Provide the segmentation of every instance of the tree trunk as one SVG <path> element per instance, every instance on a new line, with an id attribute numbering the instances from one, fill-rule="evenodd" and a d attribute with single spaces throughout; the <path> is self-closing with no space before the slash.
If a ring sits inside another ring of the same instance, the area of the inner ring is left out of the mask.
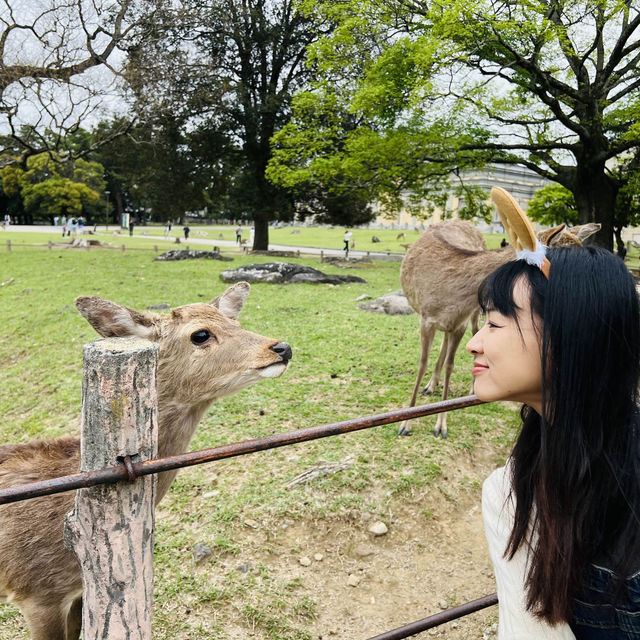
<path id="1" fill-rule="evenodd" d="M 267 251 L 269 244 L 269 220 L 267 217 L 256 212 L 254 215 L 254 222 L 255 232 L 253 245 L 252 249 L 254 250 Z"/>
<path id="2" fill-rule="evenodd" d="M 618 255 L 623 258 L 626 253 L 626 247 L 622 237 L 622 229 L 624 228 L 617 225 L 614 228 L 614 233 L 617 256 Z"/>
<path id="3" fill-rule="evenodd" d="M 601 224 L 601 230 L 592 237 L 592 243 L 612 251 L 613 247 L 614 227 L 614 214 L 618 187 L 615 181 L 606 175 L 604 164 L 600 166 L 577 167 L 573 188 L 573 192 L 578 211 L 580 225 L 594 221 Z"/>
<path id="4" fill-rule="evenodd" d="M 122 196 L 121 186 L 117 181 L 112 185 L 113 191 L 113 199 L 115 204 L 116 210 L 116 224 L 119 226 L 121 222 L 123 213 Z"/>
<path id="5" fill-rule="evenodd" d="M 259 156 L 254 160 L 256 186 L 254 194 L 255 200 L 253 203 L 253 216 L 255 227 L 254 243 L 252 248 L 256 250 L 267 251 L 269 247 L 269 222 L 277 218 L 277 193 L 275 187 L 268 182 L 264 175 L 269 157 Z"/>

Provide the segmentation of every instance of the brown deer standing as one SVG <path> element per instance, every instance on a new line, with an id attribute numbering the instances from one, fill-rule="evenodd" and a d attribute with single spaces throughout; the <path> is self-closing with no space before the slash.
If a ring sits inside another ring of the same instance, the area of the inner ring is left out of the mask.
<path id="1" fill-rule="evenodd" d="M 476 331 L 479 313 L 477 291 L 484 278 L 501 265 L 516 258 L 513 247 L 488 251 L 481 233 L 469 222 L 458 220 L 449 220 L 429 227 L 408 250 L 401 267 L 401 282 L 403 290 L 413 309 L 420 315 L 421 355 L 410 406 L 415 405 L 421 383 L 427 369 L 429 354 L 437 329 L 445 334 L 432 376 L 421 395 L 431 394 L 439 383 L 442 369 L 444 365 L 443 400 L 448 397 L 450 377 L 453 369 L 455 354 L 468 324 Z M 590 223 L 569 229 L 562 225 L 541 231 L 537 238 L 547 246 L 579 245 L 600 228 L 600 224 Z M 447 437 L 447 413 L 439 413 L 433 435 Z M 401 423 L 398 433 L 405 436 L 411 433 L 409 421 Z"/>
<path id="2" fill-rule="evenodd" d="M 102 337 L 135 336 L 155 341 L 159 344 L 157 379 L 158 403 L 158 457 L 165 457 L 185 451 L 200 420 L 211 403 L 218 398 L 235 393 L 265 378 L 279 377 L 286 370 L 292 354 L 289 344 L 243 330 L 236 320 L 249 293 L 250 285 L 240 281 L 210 304 L 198 303 L 176 308 L 166 315 L 139 312 L 97 297 L 79 297 L 75 305 Z M 25 616 L 33 640 L 78 640 L 81 628 L 82 581 L 76 557 L 63 545 L 63 527 L 65 514 L 74 506 L 74 493 L 70 492 L 19 503 L 0 506 L 0 597 L 16 604 Z M 0 488 L 76 473 L 80 470 L 80 443 L 78 439 L 62 438 L 0 447 Z M 156 493 L 156 504 L 165 494 L 178 471 L 168 471 L 159 475 Z"/>

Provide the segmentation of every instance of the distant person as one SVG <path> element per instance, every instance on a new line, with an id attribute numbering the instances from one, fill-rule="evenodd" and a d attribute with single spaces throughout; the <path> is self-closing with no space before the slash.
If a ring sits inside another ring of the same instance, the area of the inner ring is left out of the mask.
<path id="1" fill-rule="evenodd" d="M 172 225 L 171 221 L 168 221 L 165 227 L 165 238 L 168 238 L 171 232 L 172 226 Z"/>
<path id="2" fill-rule="evenodd" d="M 130 220 L 129 225 L 129 235 L 132 236 L 133 236 L 134 227 L 135 225 L 133 220 Z"/>
<path id="3" fill-rule="evenodd" d="M 348 256 L 350 245 L 350 241 L 352 236 L 352 232 L 348 230 L 345 230 L 344 239 L 343 237 L 344 242 L 344 246 L 345 256 L 349 257 Z"/>
<path id="4" fill-rule="evenodd" d="M 240 226 L 236 228 L 235 233 L 236 239 L 236 243 L 239 245 L 241 245 L 242 235 L 242 229 Z"/>
<path id="5" fill-rule="evenodd" d="M 508 246 L 508 243 L 506 239 L 504 237 L 501 241 L 500 246 L 502 248 L 504 248 Z"/>
<path id="6" fill-rule="evenodd" d="M 11 223 L 11 218 L 9 214 L 5 214 L 4 217 L 4 226 L 5 230 L 9 230 Z"/>
<path id="7" fill-rule="evenodd" d="M 53 221 L 54 223 L 54 227 L 56 227 L 58 226 L 58 222 L 59 220 L 58 216 L 54 216 Z"/>
<path id="8" fill-rule="evenodd" d="M 188 239 L 190 231 L 190 230 L 189 226 L 185 225 L 183 228 L 183 229 L 185 240 Z"/>
<path id="9" fill-rule="evenodd" d="M 250 228 L 249 235 L 249 244 L 251 248 L 253 248 L 255 232 L 255 228 L 253 226 Z"/>

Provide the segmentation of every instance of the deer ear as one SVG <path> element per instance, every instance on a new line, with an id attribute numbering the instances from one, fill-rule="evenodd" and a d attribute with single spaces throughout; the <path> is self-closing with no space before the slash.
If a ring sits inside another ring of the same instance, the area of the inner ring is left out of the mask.
<path id="1" fill-rule="evenodd" d="M 75 300 L 76 307 L 98 333 L 104 337 L 125 337 L 134 336 L 151 340 L 157 339 L 158 334 L 154 322 L 149 316 L 102 298 L 91 296 L 82 296 Z"/>
<path id="2" fill-rule="evenodd" d="M 559 239 L 563 234 L 567 234 L 569 230 L 566 229 L 566 226 L 563 222 L 562 224 L 546 229 L 542 231 L 538 234 L 538 238 L 541 242 L 547 246 L 551 246 L 558 243 Z"/>
<path id="3" fill-rule="evenodd" d="M 587 223 L 582 225 L 572 227 L 568 230 L 572 233 L 582 242 L 592 235 L 598 232 L 601 227 L 601 223 Z"/>
<path id="4" fill-rule="evenodd" d="M 223 294 L 212 301 L 211 304 L 219 310 L 224 315 L 234 320 L 237 319 L 250 292 L 250 286 L 248 282 L 241 281 L 228 288 Z"/>

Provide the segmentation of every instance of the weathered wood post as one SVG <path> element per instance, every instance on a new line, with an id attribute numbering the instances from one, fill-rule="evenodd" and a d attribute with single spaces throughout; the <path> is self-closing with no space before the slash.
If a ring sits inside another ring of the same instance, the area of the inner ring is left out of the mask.
<path id="1" fill-rule="evenodd" d="M 83 578 L 83 640 L 126 638 L 130 640 L 151 640 L 151 623 L 153 588 L 153 559 L 155 474 L 112 485 L 102 485 L 78 491 L 74 509 L 66 516 L 65 543 L 78 556 Z M 157 401 L 156 386 L 157 344 L 135 338 L 107 338 L 85 345 L 82 402 L 82 471 L 91 471 L 126 462 L 127 455 L 134 462 L 155 457 L 157 453 Z"/>

